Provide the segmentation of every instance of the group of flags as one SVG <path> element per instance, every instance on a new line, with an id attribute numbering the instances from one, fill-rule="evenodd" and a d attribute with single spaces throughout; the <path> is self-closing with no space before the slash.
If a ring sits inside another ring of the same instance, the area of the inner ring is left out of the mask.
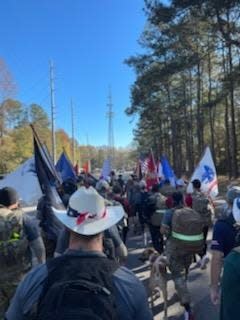
<path id="1" fill-rule="evenodd" d="M 173 170 L 166 157 L 164 156 L 162 157 L 160 161 L 155 161 L 152 151 L 151 151 L 149 155 L 149 156 L 144 159 L 139 159 L 139 160 L 136 167 L 135 173 L 140 181 L 141 179 L 142 181 L 143 177 L 144 177 L 146 181 L 147 189 L 149 189 L 155 184 L 168 180 L 172 186 L 176 187 L 176 178 Z"/>
<path id="2" fill-rule="evenodd" d="M 0 188 L 6 186 L 11 186 L 17 190 L 24 204 L 29 205 L 35 205 L 42 194 L 48 195 L 50 202 L 57 208 L 61 208 L 63 205 L 58 193 L 58 188 L 63 182 L 70 178 L 76 181 L 79 169 L 78 164 L 74 167 L 64 150 L 55 166 L 46 146 L 42 144 L 33 126 L 34 156 L 26 161 L 26 162 L 0 181 Z M 173 187 L 177 187 L 177 179 L 171 166 L 166 156 L 161 157 L 160 161 L 155 161 L 152 150 L 147 157 L 138 160 L 135 172 L 139 180 L 145 179 L 148 191 L 155 183 L 164 183 L 167 179 Z M 218 195 L 218 186 L 216 170 L 211 153 L 210 148 L 207 146 L 199 163 L 191 177 L 186 191 L 190 194 L 193 190 L 191 182 L 195 179 L 200 179 L 203 191 L 213 198 Z M 101 176 L 104 180 L 108 178 L 112 169 L 111 166 L 111 157 L 104 160 Z M 90 170 L 90 161 L 87 161 L 83 168 L 85 172 L 89 174 Z"/>
<path id="3" fill-rule="evenodd" d="M 166 156 L 162 156 L 159 161 L 155 161 L 152 151 L 151 151 L 148 156 L 143 159 L 138 160 L 135 173 L 140 181 L 145 177 L 146 185 L 148 190 L 155 184 L 160 182 L 163 183 L 168 180 L 173 187 L 177 187 L 178 181 L 170 164 Z M 218 195 L 218 186 L 216 170 L 211 153 L 210 147 L 206 147 L 203 155 L 199 163 L 191 177 L 190 182 L 188 185 L 187 190 L 188 193 L 192 193 L 193 189 L 191 181 L 195 179 L 199 179 L 201 183 L 201 187 L 202 191 L 206 193 L 213 198 Z"/>

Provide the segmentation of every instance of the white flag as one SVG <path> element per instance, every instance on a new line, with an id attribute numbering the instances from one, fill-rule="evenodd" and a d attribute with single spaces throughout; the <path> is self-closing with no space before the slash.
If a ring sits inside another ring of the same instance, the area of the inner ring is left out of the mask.
<path id="1" fill-rule="evenodd" d="M 163 168 L 162 167 L 161 161 L 159 161 L 158 168 L 158 177 L 162 180 L 164 180 Z"/>
<path id="2" fill-rule="evenodd" d="M 215 198 L 218 194 L 218 184 L 216 170 L 212 157 L 211 152 L 209 147 L 207 147 L 202 158 L 194 172 L 188 185 L 187 190 L 188 194 L 193 192 L 193 187 L 191 181 L 195 180 L 196 179 L 200 180 L 201 184 L 201 189 L 204 193 L 208 194 L 211 198 Z"/>
<path id="3" fill-rule="evenodd" d="M 102 170 L 101 175 L 104 179 L 107 179 L 109 177 L 111 170 L 111 161 L 110 157 L 104 160 L 104 161 Z"/>
<path id="4" fill-rule="evenodd" d="M 20 202 L 24 205 L 30 206 L 37 205 L 37 203 L 42 194 L 36 173 L 34 157 L 32 157 L 25 162 L 21 165 L 14 171 L 9 174 L 2 180 L 0 180 L 0 188 L 6 187 L 10 187 L 14 188 L 17 192 L 20 198 Z"/>

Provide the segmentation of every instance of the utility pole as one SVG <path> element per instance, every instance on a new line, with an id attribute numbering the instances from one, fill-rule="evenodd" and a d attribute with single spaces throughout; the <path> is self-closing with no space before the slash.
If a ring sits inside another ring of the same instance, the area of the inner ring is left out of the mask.
<path id="1" fill-rule="evenodd" d="M 53 63 L 54 62 L 50 61 L 50 84 L 51 102 L 51 122 L 52 140 L 52 156 L 54 164 L 56 163 L 56 145 L 55 128 L 55 118 L 56 114 L 55 97 L 54 79 L 53 68 Z"/>
<path id="2" fill-rule="evenodd" d="M 73 165 L 75 165 L 75 149 L 74 134 L 74 115 L 73 102 L 71 98 L 71 112 L 72 128 L 72 157 Z"/>
<path id="3" fill-rule="evenodd" d="M 113 125 L 113 115 L 114 117 L 113 108 L 112 99 L 111 88 L 109 88 L 109 93 L 107 106 L 108 108 L 107 116 L 108 120 L 108 157 L 111 159 L 112 165 L 114 161 L 114 142 Z"/>

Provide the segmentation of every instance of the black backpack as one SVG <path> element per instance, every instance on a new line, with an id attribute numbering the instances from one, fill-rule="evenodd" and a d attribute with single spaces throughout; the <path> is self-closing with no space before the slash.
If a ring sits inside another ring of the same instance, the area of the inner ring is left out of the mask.
<path id="1" fill-rule="evenodd" d="M 78 256 L 64 255 L 63 256 L 47 261 L 48 275 L 37 308 L 37 320 L 118 320 L 113 290 L 112 275 L 118 267 L 117 263 L 105 257 Z"/>
<path id="2" fill-rule="evenodd" d="M 145 198 L 143 204 L 144 212 L 144 216 L 145 216 L 148 221 L 157 209 L 157 198 L 152 194 L 148 194 Z"/>

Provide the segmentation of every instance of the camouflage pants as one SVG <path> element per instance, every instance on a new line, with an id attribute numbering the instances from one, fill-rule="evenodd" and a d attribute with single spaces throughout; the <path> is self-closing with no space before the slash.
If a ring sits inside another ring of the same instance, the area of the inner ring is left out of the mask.
<path id="1" fill-rule="evenodd" d="M 168 261 L 168 266 L 172 276 L 178 296 L 182 305 L 191 303 L 190 302 L 190 295 L 189 291 L 187 287 L 186 270 L 188 270 L 191 264 L 192 260 L 192 255 L 188 253 L 181 252 L 173 242 L 172 242 L 170 238 L 167 242 L 166 247 L 166 253 Z"/>
<path id="2" fill-rule="evenodd" d="M 10 301 L 14 295 L 15 292 L 17 287 L 23 276 L 23 274 L 19 274 L 18 272 L 10 272 L 6 270 L 4 273 L 4 278 L 0 278 L 0 320 L 4 319 L 4 315 L 10 303 Z"/>

